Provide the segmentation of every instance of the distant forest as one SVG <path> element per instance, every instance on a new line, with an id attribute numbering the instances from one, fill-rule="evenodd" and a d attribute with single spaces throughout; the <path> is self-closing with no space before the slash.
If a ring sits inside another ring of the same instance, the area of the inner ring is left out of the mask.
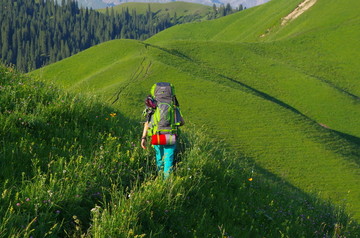
<path id="1" fill-rule="evenodd" d="M 179 18 L 175 16 L 166 15 L 161 17 L 156 17 L 155 13 L 149 7 L 146 14 L 137 14 L 135 10 L 130 11 L 126 8 L 121 12 L 116 12 L 111 8 L 106 10 L 105 14 L 99 12 L 88 8 L 83 9 L 79 7 L 76 1 L 72 0 L 62 0 L 61 5 L 54 0 L 0 0 L 0 58 L 3 63 L 15 65 L 17 69 L 23 72 L 27 72 L 68 57 L 83 50 L 95 45 L 109 40 L 122 38 L 144 40 L 157 33 L 173 25 L 199 20 L 199 15 L 190 15 L 185 17 Z M 243 10 L 241 5 L 238 9 L 232 9 L 230 5 L 213 8 L 213 12 L 208 13 L 207 19 L 212 19 L 227 15 L 239 10 Z"/>

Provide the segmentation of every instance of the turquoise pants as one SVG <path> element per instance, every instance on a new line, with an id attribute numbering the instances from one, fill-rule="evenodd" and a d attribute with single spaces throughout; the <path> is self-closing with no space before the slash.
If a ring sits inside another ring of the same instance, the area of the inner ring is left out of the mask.
<path id="1" fill-rule="evenodd" d="M 156 162 L 157 168 L 159 172 L 163 170 L 164 172 L 164 178 L 170 177 L 169 176 L 173 168 L 174 159 L 176 147 L 176 143 L 175 145 L 154 145 L 155 150 L 156 154 Z"/>

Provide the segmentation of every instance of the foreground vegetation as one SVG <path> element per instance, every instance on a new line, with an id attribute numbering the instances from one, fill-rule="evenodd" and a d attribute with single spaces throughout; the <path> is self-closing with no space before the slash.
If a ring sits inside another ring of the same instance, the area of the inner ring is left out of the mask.
<path id="1" fill-rule="evenodd" d="M 82 236 L 93 237 L 239 237 L 358 237 L 360 226 L 348 217 L 341 207 L 336 207 L 314 196 L 304 193 L 273 174 L 265 171 L 244 155 L 231 153 L 223 148 L 223 142 L 211 141 L 200 128 L 188 128 L 184 131 L 177 160 L 177 168 L 172 176 L 165 181 L 157 177 L 152 151 L 142 151 L 139 146 L 139 124 L 128 120 L 119 111 L 100 102 L 98 98 L 77 94 L 65 93 L 53 85 L 22 76 L 11 69 L 0 66 L 0 113 L 1 173 L 0 237 L 56 237 L 61 236 L 78 237 Z"/>

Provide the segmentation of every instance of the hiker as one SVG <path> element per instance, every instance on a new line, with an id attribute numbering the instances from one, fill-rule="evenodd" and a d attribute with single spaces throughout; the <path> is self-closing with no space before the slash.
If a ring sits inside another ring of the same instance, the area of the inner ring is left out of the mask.
<path id="1" fill-rule="evenodd" d="M 183 125 L 185 123 L 180 111 L 178 102 L 175 95 L 175 91 L 173 85 L 169 83 L 155 83 L 151 89 L 151 94 L 145 99 L 146 108 L 143 115 L 147 117 L 147 121 L 145 122 L 141 139 L 141 147 L 146 150 L 146 142 L 148 137 L 151 138 L 151 143 L 155 150 L 156 156 L 156 162 L 158 172 L 163 172 L 164 178 L 168 178 L 173 168 L 177 137 L 179 136 L 179 131 L 178 127 Z"/>

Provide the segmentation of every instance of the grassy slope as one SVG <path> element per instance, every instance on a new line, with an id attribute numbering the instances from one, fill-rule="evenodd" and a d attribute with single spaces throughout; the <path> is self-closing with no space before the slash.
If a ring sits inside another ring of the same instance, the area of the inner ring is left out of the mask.
<path id="1" fill-rule="evenodd" d="M 141 63 L 143 59 L 141 56 L 141 51 L 138 53 L 138 44 L 130 40 L 125 40 L 118 42 L 112 42 L 106 43 L 100 46 L 96 46 L 83 52 L 82 54 L 78 54 L 71 58 L 65 59 L 59 64 L 50 65 L 46 70 L 50 70 L 54 73 L 53 77 L 57 79 L 57 83 L 67 88 L 81 89 L 80 90 L 93 92 L 99 90 L 100 88 L 102 92 L 104 87 L 115 88 L 131 78 L 131 76 Z M 42 75 L 43 71 L 41 68 L 38 72 Z M 68 74 L 69 70 L 74 73 Z"/>
<path id="2" fill-rule="evenodd" d="M 290 1 L 282 0 L 275 0 L 259 6 L 222 18 L 216 20 L 199 23 L 195 23 L 175 26 L 152 37 L 148 42 L 155 42 L 158 44 L 161 42 L 167 42 L 171 40 L 189 40 L 206 41 L 210 40 L 223 41 L 231 41 L 250 42 L 257 41 L 260 35 L 262 35 L 269 28 L 280 21 L 281 18 L 296 7 L 301 0 L 294 0 Z"/>
<path id="3" fill-rule="evenodd" d="M 156 176 L 154 156 L 152 150 L 145 151 L 138 147 L 138 134 L 131 132 L 141 130 L 138 125 L 120 113 L 114 114 L 117 110 L 101 102 L 93 96 L 66 93 L 53 85 L 26 77 L 0 65 L 0 142 L 3 146 L 0 151 L 0 184 L 2 191 L 0 202 L 0 237 L 128 237 L 194 237 L 276 237 L 280 234 L 286 237 L 338 236 L 359 236 L 359 225 L 349 220 L 342 210 L 304 193 L 281 179 L 255 166 L 251 159 L 239 159 L 238 155 L 224 150 L 222 144 L 209 139 L 204 132 L 188 127 L 183 131 L 181 147 L 181 164 L 173 175 L 165 181 Z"/>
<path id="4" fill-rule="evenodd" d="M 198 125 L 205 124 L 212 128 L 211 135 L 223 139 L 247 157 L 252 158 L 262 167 L 306 191 L 322 191 L 321 197 L 325 198 L 330 197 L 338 203 L 347 203 L 350 211 L 359 219 L 360 213 L 359 188 L 357 184 L 359 180 L 359 139 L 360 135 L 358 97 L 359 93 L 356 82 L 358 66 L 357 54 L 349 55 L 350 47 L 359 48 L 357 41 L 359 25 L 353 21 L 354 16 L 347 14 L 350 18 L 336 21 L 343 33 L 350 36 L 351 45 L 336 47 L 331 46 L 342 45 L 343 39 L 329 27 L 333 23 L 316 16 L 323 11 L 333 15 L 352 12 L 351 7 L 334 2 L 318 1 L 319 7 L 315 6 L 302 16 L 284 28 L 279 27 L 280 19 L 293 9 L 300 1 L 273 0 L 267 4 L 210 22 L 190 24 L 174 27 L 155 36 L 147 41 L 150 45 L 146 46 L 133 40 L 128 47 L 138 52 L 126 58 L 118 57 L 124 64 L 106 70 L 107 62 L 101 63 L 103 71 L 110 75 L 118 74 L 125 68 L 130 69 L 134 66 L 133 61 L 137 61 L 140 67 L 135 69 L 125 77 L 118 76 L 119 83 L 136 79 L 138 83 L 122 85 L 118 106 L 129 115 L 139 115 L 142 108 L 142 100 L 152 83 L 159 81 L 172 81 L 176 86 L 185 117 Z M 63 62 L 44 68 L 43 77 L 64 82 L 75 71 L 62 66 Z M 78 55 L 99 64 L 94 60 L 103 49 L 111 45 L 122 45 L 125 41 L 113 41 L 89 50 Z M 77 79 L 83 83 L 89 78 L 88 71 L 76 69 Z M 104 93 L 115 89 L 106 88 L 98 83 L 97 91 Z M 317 31 L 311 31 L 313 25 L 305 24 L 310 18 L 315 20 Z M 78 61 L 75 57 L 66 61 L 68 65 L 76 65 Z M 268 29 L 272 29 L 266 37 L 258 37 Z M 58 74 L 59 68 L 66 69 L 63 75 Z M 334 130 L 323 128 L 319 123 L 325 124 Z M 331 38 L 332 45 L 325 43 Z M 255 27 L 248 22 L 256 22 Z M 350 4 L 359 4 L 352 0 Z M 83 65 L 88 63 L 85 59 Z"/>
<path id="5" fill-rule="evenodd" d="M 154 53 L 156 59 L 169 66 L 172 71 L 178 71 L 176 79 L 171 80 L 177 85 L 178 91 L 182 92 L 183 107 L 188 117 L 200 124 L 206 124 L 211 126 L 213 135 L 222 138 L 239 149 L 248 157 L 254 158 L 259 164 L 272 172 L 285 178 L 293 184 L 307 190 L 321 190 L 324 197 L 330 196 L 336 198 L 347 197 L 352 205 L 351 209 L 357 209 L 359 192 L 357 184 L 358 178 L 358 165 L 359 149 L 356 144 L 350 143 L 336 134 L 323 128 L 311 119 L 270 95 L 265 94 L 245 85 L 241 85 L 228 79 L 230 69 L 216 71 L 209 67 L 177 56 L 169 56 L 163 52 Z M 229 47 L 227 52 L 224 52 L 223 59 L 233 51 L 233 47 Z M 154 79 L 167 79 L 160 74 L 153 75 Z M 211 50 L 208 44 L 201 49 Z M 189 88 L 202 88 L 195 92 Z M 198 55 L 194 50 L 192 55 Z M 224 51 L 224 47 L 217 50 Z M 252 63 L 256 63 L 256 57 Z M 348 171 L 345 175 L 343 171 Z M 347 193 L 351 190 L 351 194 Z"/>
<path id="6" fill-rule="evenodd" d="M 158 17 L 168 14 L 172 17 L 176 13 L 177 17 L 180 17 L 188 15 L 197 14 L 201 16 L 206 16 L 211 10 L 212 12 L 212 7 L 200 4 L 186 2 L 182 2 L 178 2 L 160 3 L 148 3 L 134 2 L 124 3 L 120 5 L 113 7 L 114 11 L 118 11 L 120 12 L 124 9 L 128 8 L 130 12 L 134 9 L 136 10 L 137 14 L 146 14 L 146 13 L 150 6 L 151 12 L 155 12 Z M 106 12 L 106 9 L 100 9 L 99 12 Z"/>

